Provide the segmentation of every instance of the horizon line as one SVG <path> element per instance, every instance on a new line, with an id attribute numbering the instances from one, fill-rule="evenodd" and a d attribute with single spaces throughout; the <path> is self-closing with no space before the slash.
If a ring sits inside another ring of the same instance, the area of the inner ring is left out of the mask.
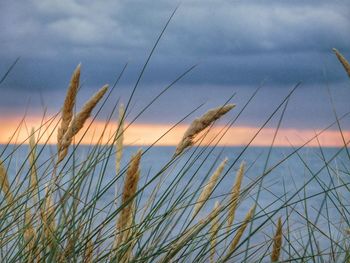
<path id="1" fill-rule="evenodd" d="M 189 125 L 187 124 L 180 124 L 176 126 L 171 124 L 147 123 L 132 123 L 124 132 L 124 144 L 130 146 L 148 146 L 152 145 L 159 140 L 154 146 L 177 146 Z M 48 144 L 52 145 L 56 144 L 57 120 L 48 121 L 43 125 L 42 118 L 28 118 L 21 123 L 18 118 L 0 118 L 0 144 L 28 144 L 28 140 L 31 127 L 42 127 L 35 132 L 36 139 L 40 135 L 39 144 Z M 345 143 L 350 139 L 350 130 L 342 130 L 341 134 L 339 130 L 325 130 L 316 138 L 316 134 L 320 133 L 322 129 L 315 130 L 311 129 L 287 128 L 280 128 L 274 142 L 274 146 L 279 147 L 296 147 L 304 145 L 307 141 L 313 138 L 315 138 L 306 145 L 308 147 L 343 147 Z M 233 126 L 227 129 L 224 136 L 222 132 L 226 130 L 225 125 L 219 124 L 211 128 L 201 144 L 203 146 L 218 144 L 218 146 L 235 147 L 246 146 L 251 140 L 260 127 L 256 126 Z M 104 144 L 111 144 L 111 135 L 116 131 L 118 126 L 116 122 L 111 122 L 107 124 L 105 121 L 96 120 L 93 122 L 89 119 L 82 130 L 75 136 L 75 141 L 81 140 L 81 145 Z M 265 127 L 251 143 L 251 146 L 262 147 L 271 146 L 272 140 L 275 134 L 276 128 Z M 215 135 L 222 136 L 221 140 L 215 139 Z M 15 140 L 8 139 L 15 136 Z M 125 127 L 130 124 L 126 123 Z M 90 128 L 87 127 L 91 123 Z"/>

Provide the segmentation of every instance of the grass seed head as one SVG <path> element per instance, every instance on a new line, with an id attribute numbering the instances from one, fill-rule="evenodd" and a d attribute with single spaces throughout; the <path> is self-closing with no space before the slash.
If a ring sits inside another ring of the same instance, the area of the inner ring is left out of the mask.
<path id="1" fill-rule="evenodd" d="M 123 144 L 124 136 L 123 131 L 124 133 L 124 119 L 125 111 L 124 106 L 122 103 L 119 108 L 119 120 L 118 122 L 119 126 L 117 131 L 116 146 L 116 174 L 119 174 L 121 163 L 123 148 Z"/>
<path id="2" fill-rule="evenodd" d="M 108 89 L 108 85 L 105 85 L 87 101 L 81 110 L 72 120 L 67 130 L 62 139 L 58 154 L 58 159 L 57 163 L 61 162 L 67 154 L 68 150 L 68 148 L 70 145 L 74 136 L 81 130 L 85 122 L 90 116 L 92 111 L 97 104 L 102 98 L 107 91 Z"/>
<path id="3" fill-rule="evenodd" d="M 213 109 L 210 110 L 200 117 L 194 120 L 185 133 L 182 139 L 178 145 L 176 149 L 174 157 L 179 155 L 187 148 L 193 145 L 195 136 L 197 135 L 212 124 L 212 123 L 220 118 L 228 112 L 233 108 L 236 106 L 233 104 L 226 104 L 228 105 L 221 106 L 217 108 Z"/>
<path id="4" fill-rule="evenodd" d="M 38 183 L 36 159 L 36 145 L 34 128 L 32 128 L 31 133 L 29 140 L 30 152 L 29 156 L 30 168 L 30 193 L 34 192 L 32 195 L 34 199 L 34 203 L 36 203 L 38 200 L 38 194 L 37 196 L 38 190 Z"/>
<path id="5" fill-rule="evenodd" d="M 337 49 L 333 48 L 333 50 L 335 53 L 339 61 L 340 61 L 348 75 L 350 78 L 350 65 L 348 61 L 346 59 Z"/>
<path id="6" fill-rule="evenodd" d="M 71 78 L 62 110 L 62 117 L 60 127 L 58 128 L 57 139 L 57 145 L 59 149 L 64 135 L 65 134 L 72 119 L 73 115 L 74 107 L 79 86 L 80 78 L 80 74 L 81 64 L 79 64 L 75 70 Z"/>
<path id="7" fill-rule="evenodd" d="M 234 184 L 232 188 L 230 202 L 229 206 L 228 225 L 229 226 L 228 230 L 232 225 L 234 220 L 235 214 L 237 208 L 238 202 L 240 195 L 240 191 L 244 173 L 245 169 L 245 164 L 246 163 L 242 162 L 236 175 L 236 179 Z"/>
<path id="8" fill-rule="evenodd" d="M 277 223 L 277 225 L 276 232 L 273 241 L 273 246 L 271 256 L 271 262 L 278 262 L 279 260 L 282 244 L 282 221 L 280 216 Z"/>
<path id="9" fill-rule="evenodd" d="M 239 228 L 238 229 L 235 236 L 230 245 L 228 255 L 227 253 L 228 258 L 234 251 L 239 243 L 240 240 L 245 230 L 252 218 L 256 206 L 254 205 L 248 212 L 243 222 Z"/>
<path id="10" fill-rule="evenodd" d="M 204 205 L 205 203 L 209 198 L 224 168 L 227 163 L 228 159 L 226 157 L 220 164 L 210 178 L 208 183 L 204 186 L 202 191 L 197 201 L 193 211 L 193 217 L 196 216 L 199 211 Z"/>
<path id="11" fill-rule="evenodd" d="M 128 238 L 130 231 L 128 230 L 132 221 L 132 217 L 134 212 L 133 210 L 134 206 L 133 205 L 134 201 L 130 199 L 133 198 L 137 190 L 138 183 L 140 174 L 140 162 L 142 154 L 142 150 L 138 150 L 138 152 L 133 156 L 131 160 L 127 171 L 125 180 L 123 193 L 122 198 L 122 205 L 125 205 L 120 213 L 120 215 L 117 222 L 116 229 L 117 234 L 115 238 L 114 247 L 117 248 L 124 241 Z"/>

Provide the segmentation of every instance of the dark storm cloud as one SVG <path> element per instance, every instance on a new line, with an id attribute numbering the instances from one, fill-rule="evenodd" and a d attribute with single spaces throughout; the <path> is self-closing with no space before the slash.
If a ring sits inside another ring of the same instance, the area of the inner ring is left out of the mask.
<path id="1" fill-rule="evenodd" d="M 184 92 L 193 95 L 201 91 L 198 100 L 215 100 L 204 95 L 214 89 L 217 94 L 229 94 L 236 90 L 251 89 L 266 79 L 271 90 L 285 89 L 300 81 L 304 82 L 306 97 L 310 97 L 316 87 L 329 83 L 335 87 L 342 87 L 346 76 L 331 51 L 331 47 L 336 47 L 349 57 L 350 29 L 350 4 L 346 1 L 231 1 L 193 0 L 183 1 L 159 45 L 142 81 L 142 88 L 137 93 L 142 97 L 153 91 L 158 91 L 165 84 L 170 82 L 190 65 L 199 64 L 197 68 L 181 82 L 182 87 L 174 90 L 171 96 L 180 100 Z M 62 96 L 72 71 L 78 62 L 82 62 L 83 66 L 82 78 L 87 92 L 105 83 L 112 83 L 126 61 L 130 63 L 122 82 L 121 96 L 126 97 L 162 27 L 176 6 L 175 1 L 118 1 L 114 0 L 100 1 L 39 0 L 17 1 L 3 0 L 0 4 L 0 73 L 5 72 L 7 68 L 16 57 L 20 56 L 21 60 L 1 88 L 6 97 L 16 96 L 12 99 L 0 98 L 0 108 L 16 108 L 23 104 L 23 99 L 30 97 L 32 101 L 37 101 L 40 92 L 50 100 L 50 106 L 58 107 L 60 102 L 51 98 L 50 94 Z M 182 102 L 186 110 L 190 108 L 191 102 Z M 164 115 L 156 117 L 160 122 L 169 117 Z M 299 109 L 309 104 L 301 99 Z M 345 103 L 340 103 L 340 107 L 345 111 Z M 171 114 L 173 120 L 179 115 Z M 319 105 L 308 106 L 318 109 Z"/>

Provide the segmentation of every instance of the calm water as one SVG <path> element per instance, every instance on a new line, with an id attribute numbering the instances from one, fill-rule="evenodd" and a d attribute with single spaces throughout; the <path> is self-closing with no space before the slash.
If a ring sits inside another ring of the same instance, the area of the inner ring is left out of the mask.
<path id="1" fill-rule="evenodd" d="M 235 174 L 242 160 L 246 162 L 247 168 L 243 183 L 243 189 L 245 189 L 268 169 L 276 166 L 264 179 L 258 204 L 266 211 L 257 210 L 262 217 L 253 224 L 257 225 L 267 218 L 263 213 L 272 213 L 288 199 L 288 208 L 280 211 L 273 217 L 273 222 L 280 215 L 285 218 L 285 212 L 292 213 L 290 217 L 292 227 L 296 229 L 305 225 L 305 213 L 307 212 L 310 220 L 317 223 L 321 229 L 329 232 L 325 217 L 324 189 L 339 187 L 329 195 L 327 205 L 332 222 L 338 223 L 341 219 L 338 200 L 335 196 L 344 200 L 349 200 L 349 191 L 340 186 L 348 182 L 349 160 L 345 150 L 340 151 L 336 158 L 330 161 L 326 167 L 324 158 L 328 161 L 341 150 L 337 148 L 326 148 L 322 150 L 315 148 L 305 148 L 298 152 L 300 156 L 295 154 L 282 163 L 279 163 L 294 150 L 290 148 L 274 148 L 267 160 L 269 149 L 262 147 L 252 147 L 243 152 L 243 148 L 237 147 L 231 147 L 225 148 L 220 147 L 216 148 L 198 148 L 187 153 L 183 159 L 170 166 L 168 170 L 159 177 L 145 189 L 139 201 L 141 206 L 147 201 L 157 182 L 161 181 L 160 194 L 165 193 L 176 179 L 182 177 L 176 187 L 177 194 L 187 188 L 186 200 L 191 200 L 194 194 L 198 194 L 198 188 L 226 156 L 229 160 L 222 182 L 218 185 L 210 201 L 203 208 L 198 217 L 203 217 L 211 211 L 215 200 L 222 202 L 230 191 L 235 179 Z M 170 161 L 175 149 L 174 147 L 154 147 L 143 155 L 141 162 L 141 180 L 138 187 L 144 186 L 152 178 Z M 17 183 L 24 182 L 28 172 L 28 164 L 22 165 L 28 154 L 28 146 L 22 146 L 16 150 L 16 146 L 10 146 L 5 150 L 5 146 L 1 146 L 2 153 L 1 157 L 9 167 L 10 181 L 17 174 Z M 89 176 L 93 176 L 93 186 L 87 195 L 92 195 L 91 191 L 95 191 L 98 184 L 98 175 L 104 171 L 101 187 L 106 186 L 115 176 L 114 152 L 108 160 L 107 147 L 100 147 L 101 153 L 93 157 L 98 163 L 95 170 L 84 170 Z M 44 149 L 38 148 L 39 162 L 44 164 L 38 168 L 39 175 L 48 174 L 52 166 L 49 164 L 50 158 L 55 151 L 55 147 L 51 146 Z M 241 220 L 254 202 L 258 186 L 255 186 L 249 193 L 239 207 L 237 214 L 237 220 Z M 108 212 L 112 206 L 104 207 L 113 200 L 115 193 L 114 184 L 106 192 L 98 204 L 99 208 Z M 91 147 L 83 146 L 76 150 L 74 164 L 79 165 L 91 152 Z M 132 154 L 136 152 L 139 147 L 126 147 L 123 156 L 122 168 L 126 166 Z M 119 192 L 123 184 L 121 177 L 117 181 Z M 301 200 L 307 197 L 307 209 Z M 319 242 L 327 247 L 327 239 Z M 72 174 L 69 171 L 65 178 L 71 178 Z M 169 197 L 168 204 L 172 203 L 175 199 Z M 267 229 L 272 230 L 271 224 L 267 224 Z M 104 217 L 101 213 L 101 219 L 96 218 L 96 223 Z M 320 209 L 322 211 L 321 216 L 317 214 Z M 185 214 L 192 212 L 189 208 Z M 9 155 L 13 150 L 15 154 Z M 147 146 L 142 148 L 147 151 Z M 332 227 L 331 231 L 336 231 Z"/>

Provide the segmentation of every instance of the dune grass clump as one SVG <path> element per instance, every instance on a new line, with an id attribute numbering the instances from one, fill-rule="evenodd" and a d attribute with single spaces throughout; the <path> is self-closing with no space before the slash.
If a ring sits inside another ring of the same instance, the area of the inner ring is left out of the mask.
<path id="1" fill-rule="evenodd" d="M 261 155 L 249 153 L 250 143 L 243 147 L 226 149 L 216 146 L 244 111 L 234 112 L 235 105 L 227 102 L 195 118 L 190 113 L 186 118 L 193 119 L 177 146 L 170 149 L 149 168 L 147 164 L 153 145 L 140 150 L 125 143 L 124 135 L 136 119 L 127 120 L 133 95 L 138 85 L 138 81 L 125 107 L 114 97 L 112 92 L 117 82 L 106 96 L 108 85 L 104 86 L 87 101 L 80 111 L 74 112 L 80 83 L 81 65 L 77 66 L 72 76 L 61 111 L 40 126 L 28 131 L 24 120 L 0 154 L 0 262 L 243 262 L 348 262 L 350 258 L 349 247 L 348 197 L 350 168 L 347 142 L 338 149 L 313 148 L 316 161 L 309 162 L 302 153 L 306 144 L 271 159 L 271 152 Z M 107 122 L 102 134 L 96 134 L 98 143 L 87 146 L 79 144 L 96 118 L 101 117 L 101 108 L 109 101 L 114 101 L 113 113 L 103 117 Z M 282 119 L 288 100 L 293 93 L 294 88 L 276 107 L 252 139 L 275 117 Z M 26 130 L 28 135 L 26 141 L 16 141 L 16 132 Z M 346 70 L 348 65 L 345 58 L 338 52 L 334 51 Z M 141 115 L 170 85 L 150 102 L 137 116 Z M 53 147 L 47 142 L 50 137 L 55 137 L 58 146 Z M 218 121 L 222 122 L 221 129 L 211 129 Z M 248 108 L 256 93 L 242 107 Z M 117 123 L 117 128 L 110 129 L 110 123 Z M 303 172 L 303 183 L 296 176 Z M 119 117 L 114 114 L 119 105 Z M 343 119 L 337 118 L 336 123 Z"/>

